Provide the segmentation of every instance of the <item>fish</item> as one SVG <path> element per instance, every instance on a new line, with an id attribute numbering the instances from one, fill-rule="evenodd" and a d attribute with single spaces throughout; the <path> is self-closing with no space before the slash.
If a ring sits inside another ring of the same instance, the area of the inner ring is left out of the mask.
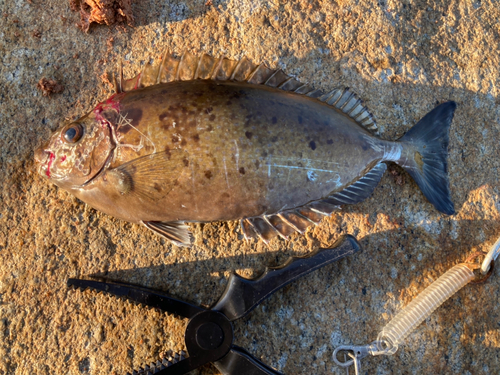
<path id="1" fill-rule="evenodd" d="M 449 130 L 457 104 L 452 101 L 444 102 L 432 110 L 404 135 L 395 141 L 380 138 L 374 117 L 356 93 L 346 87 L 324 92 L 303 83 L 279 69 L 273 69 L 244 57 L 239 60 L 185 52 L 179 56 L 167 51 L 159 64 L 146 64 L 141 72 L 131 79 L 124 80 L 122 68 L 114 79 L 115 93 L 81 118 L 63 125 L 34 153 L 38 172 L 48 180 L 97 210 L 129 222 L 141 224 L 179 246 L 190 246 L 194 240 L 187 223 L 239 220 L 244 238 L 258 238 L 267 243 L 276 236 L 286 239 L 295 232 L 302 233 L 342 206 L 361 202 L 370 196 L 386 171 L 387 163 L 396 163 L 408 172 L 429 202 L 439 211 L 448 215 L 454 214 L 447 172 Z"/>

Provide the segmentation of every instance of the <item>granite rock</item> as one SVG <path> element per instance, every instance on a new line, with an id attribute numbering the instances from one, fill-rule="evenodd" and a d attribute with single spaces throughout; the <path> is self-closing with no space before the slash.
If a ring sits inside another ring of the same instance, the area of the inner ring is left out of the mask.
<path id="1" fill-rule="evenodd" d="M 330 358 L 335 347 L 345 344 L 364 344 L 375 340 L 382 327 L 432 281 L 473 252 L 488 249 L 500 235 L 499 141 L 500 137 L 500 8 L 497 1 L 447 2 L 408 1 L 236 0 L 135 1 L 132 5 L 136 27 L 93 25 L 87 35 L 77 28 L 78 14 L 71 12 L 67 0 L 41 1 L 0 1 L 0 374 L 122 374 L 183 348 L 182 334 L 186 321 L 98 294 L 67 289 L 66 278 L 96 274 L 164 290 L 188 301 L 209 305 L 218 298 L 233 270 L 247 277 L 258 275 L 268 265 L 283 263 L 290 255 L 304 255 L 319 247 L 328 247 L 342 234 L 350 233 L 357 237 L 365 251 L 326 267 L 283 289 L 235 325 L 236 343 L 285 374 L 345 374 Z M 47 182 L 34 171 L 33 149 L 65 120 L 79 117 L 113 92 L 106 77 L 123 59 L 126 76 L 136 74 L 146 62 L 157 59 L 166 48 L 248 58 L 278 67 L 321 89 L 349 86 L 359 93 L 377 119 L 383 138 L 396 140 L 432 108 L 442 101 L 453 100 L 459 103 L 450 133 L 449 176 L 457 214 L 450 217 L 438 213 L 425 199 L 409 176 L 397 168 L 386 174 L 369 200 L 339 211 L 302 235 L 293 235 L 289 241 L 275 239 L 267 246 L 257 241 L 246 243 L 236 222 L 191 225 L 197 241 L 191 249 L 174 247 L 138 225 L 129 224 L 96 211 Z M 499 270 L 485 284 L 466 286 L 425 321 L 391 357 L 369 357 L 362 362 L 362 373 L 393 374 L 491 374 L 500 368 Z M 46 97 L 35 87 L 41 77 L 49 77 L 65 87 L 63 92 Z M 217 374 L 215 367 L 207 366 L 193 373 Z"/>

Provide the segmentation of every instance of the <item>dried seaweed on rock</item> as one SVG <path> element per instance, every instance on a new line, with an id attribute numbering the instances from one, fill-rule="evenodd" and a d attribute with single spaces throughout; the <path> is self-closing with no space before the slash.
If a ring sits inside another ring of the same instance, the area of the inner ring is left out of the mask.
<path id="1" fill-rule="evenodd" d="M 63 91 L 65 87 L 57 83 L 57 81 L 44 77 L 42 78 L 41 78 L 37 84 L 37 88 L 41 90 L 44 97 L 45 96 L 49 96 L 54 93 L 59 93 Z"/>
<path id="2" fill-rule="evenodd" d="M 131 3 L 132 0 L 70 0 L 70 8 L 74 11 L 79 11 L 81 19 L 80 23 L 76 25 L 85 32 L 88 32 L 91 24 L 95 22 L 96 23 L 109 25 L 126 22 L 130 26 L 134 26 L 134 18 L 132 14 Z"/>

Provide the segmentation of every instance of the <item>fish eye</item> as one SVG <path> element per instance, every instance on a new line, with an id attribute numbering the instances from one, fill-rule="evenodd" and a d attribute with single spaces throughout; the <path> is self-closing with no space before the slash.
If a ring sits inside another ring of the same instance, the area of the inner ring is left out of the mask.
<path id="1" fill-rule="evenodd" d="M 83 134 L 83 129 L 81 125 L 77 123 L 74 123 L 69 125 L 65 128 L 61 134 L 64 140 L 68 143 L 74 143 L 78 142 L 81 138 Z"/>

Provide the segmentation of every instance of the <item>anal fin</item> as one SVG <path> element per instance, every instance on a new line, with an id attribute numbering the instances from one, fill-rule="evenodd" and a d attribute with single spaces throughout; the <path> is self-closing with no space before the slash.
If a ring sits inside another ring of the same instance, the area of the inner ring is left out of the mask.
<path id="1" fill-rule="evenodd" d="M 355 204 L 364 200 L 370 196 L 380 181 L 387 168 L 386 163 L 379 163 L 361 178 L 341 191 L 334 193 L 324 200 L 326 202 L 333 205 Z"/>
<path id="2" fill-rule="evenodd" d="M 192 245 L 193 238 L 188 226 L 183 222 L 172 222 L 150 221 L 142 221 L 142 224 L 155 233 L 174 243 L 176 245 L 182 247 L 188 247 Z"/>
<path id="3" fill-rule="evenodd" d="M 268 244 L 270 240 L 278 235 L 284 239 L 295 232 L 304 233 L 309 226 L 318 224 L 324 216 L 328 216 L 342 205 L 347 204 L 355 204 L 369 197 L 372 193 L 380 181 L 387 167 L 385 163 L 379 163 L 362 177 L 341 191 L 332 194 L 326 198 L 317 201 L 311 202 L 306 205 L 277 213 L 272 215 L 265 215 L 247 218 L 241 220 L 241 227 L 246 239 L 257 238 Z"/>

